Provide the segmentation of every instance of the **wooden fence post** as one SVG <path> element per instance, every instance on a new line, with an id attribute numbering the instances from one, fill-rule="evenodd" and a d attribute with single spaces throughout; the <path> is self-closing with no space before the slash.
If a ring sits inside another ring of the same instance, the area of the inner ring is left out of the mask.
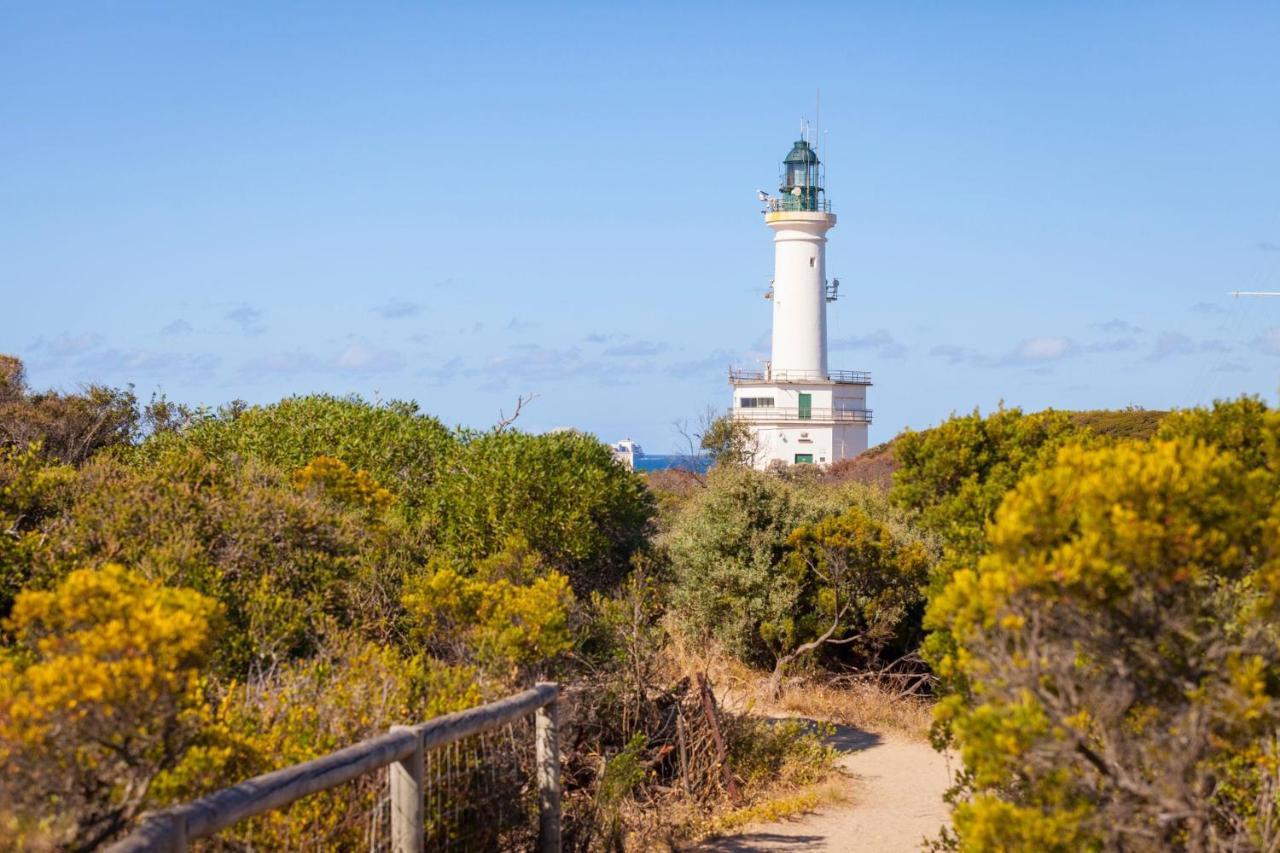
<path id="1" fill-rule="evenodd" d="M 403 759 L 389 765 L 389 794 L 391 813 L 392 850 L 396 853 L 424 853 L 424 792 L 423 787 L 424 765 L 424 751 L 420 735 L 416 749 Z M 392 726 L 391 731 L 414 731 L 411 726 Z"/>
<path id="2" fill-rule="evenodd" d="M 539 708 L 535 715 L 535 758 L 539 796 L 539 833 L 538 850 L 542 853 L 560 853 L 562 847 L 561 830 L 561 790 L 558 731 L 558 699 Z"/>

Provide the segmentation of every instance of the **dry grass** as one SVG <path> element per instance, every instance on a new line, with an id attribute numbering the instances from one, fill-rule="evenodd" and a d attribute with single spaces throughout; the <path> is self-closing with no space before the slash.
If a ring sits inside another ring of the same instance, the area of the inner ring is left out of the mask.
<path id="1" fill-rule="evenodd" d="M 849 798 L 849 785 L 846 777 L 837 773 L 824 781 L 789 792 L 776 791 L 753 804 L 727 812 L 712 820 L 706 828 L 706 835 L 714 835 L 730 833 L 752 824 L 769 823 L 813 812 L 822 806 L 847 802 Z"/>
<path id="2" fill-rule="evenodd" d="M 832 685 L 819 676 L 787 680 L 780 698 L 774 702 L 767 693 L 768 673 L 747 666 L 713 648 L 688 648 L 673 632 L 672 662 L 673 674 L 707 673 L 723 706 L 737 713 L 753 713 L 765 716 L 797 716 L 844 725 L 870 732 L 895 735 L 918 741 L 927 741 L 934 703 L 930 700 L 902 695 L 876 684 Z"/>
<path id="3" fill-rule="evenodd" d="M 916 697 L 905 697 L 874 684 L 861 684 L 848 687 L 833 687 L 814 679 L 788 685 L 776 705 L 778 709 L 794 715 L 833 722 L 866 731 L 897 735 L 913 740 L 926 741 L 932 716 L 933 702 Z"/>

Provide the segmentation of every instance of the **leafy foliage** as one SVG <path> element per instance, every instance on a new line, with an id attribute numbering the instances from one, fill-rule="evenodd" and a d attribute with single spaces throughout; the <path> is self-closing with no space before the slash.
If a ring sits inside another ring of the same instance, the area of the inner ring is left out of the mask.
<path id="1" fill-rule="evenodd" d="M 308 653 L 331 627 L 350 624 L 360 617 L 356 607 L 372 596 L 365 585 L 382 582 L 366 573 L 362 552 L 374 554 L 379 532 L 359 514 L 288 488 L 285 476 L 255 464 L 237 465 L 215 461 L 196 449 L 176 447 L 139 471 L 112 461 L 95 462 L 82 470 L 69 511 L 46 528 L 47 543 L 36 559 L 36 575 L 46 584 L 72 567 L 120 562 L 159 583 L 190 587 L 223 602 L 230 627 L 219 644 L 217 659 L 222 673 L 239 673 Z"/>
<path id="2" fill-rule="evenodd" d="M 748 469 L 718 466 L 710 472 L 706 489 L 696 495 L 681 510 L 664 538 L 676 576 L 671 595 L 674 614 L 688 636 L 698 641 L 715 639 L 730 653 L 752 663 L 772 663 L 772 656 L 759 628 L 776 620 L 789 608 L 795 584 L 777 572 L 786 554 L 788 536 L 797 527 L 843 509 L 844 502 L 837 494 L 785 481 L 777 476 Z"/>
<path id="3" fill-rule="evenodd" d="M 902 525 L 891 525 L 875 520 L 864 507 L 856 507 L 795 529 L 787 539 L 788 552 L 778 574 L 770 604 L 774 615 L 759 626 L 760 635 L 770 646 L 776 660 L 772 682 L 776 694 L 785 667 L 802 654 L 823 648 L 824 644 L 850 646 L 863 661 L 874 658 L 875 654 L 906 627 L 909 617 L 922 601 L 930 558 L 929 548 Z"/>
<path id="4" fill-rule="evenodd" d="M 74 465 L 80 464 L 102 449 L 125 447 L 137 437 L 141 418 L 132 389 L 117 389 L 91 384 L 78 394 L 66 394 L 53 391 L 34 393 L 26 384 L 25 369 L 21 361 L 14 357 L 0 354 L 0 449 L 38 447 L 45 458 Z"/>
<path id="5" fill-rule="evenodd" d="M 294 488 L 301 492 L 321 495 L 337 502 L 342 505 L 359 509 L 377 515 L 389 508 L 395 501 L 391 492 L 379 485 L 367 472 L 360 470 L 354 471 L 342 461 L 330 456 L 319 456 L 293 473 L 292 482 Z"/>
<path id="6" fill-rule="evenodd" d="M 567 576 L 578 594 L 614 586 L 624 575 L 632 554 L 644 544 L 654 505 L 642 478 L 615 463 L 608 448 L 593 438 L 572 432 L 534 435 L 505 431 L 471 437 L 450 459 L 449 467 L 432 493 L 431 535 L 442 551 L 459 565 L 471 565 L 500 551 L 511 537 L 519 536 L 554 569 Z"/>
<path id="7" fill-rule="evenodd" d="M 956 842 L 964 849 L 1137 849 L 1271 847 L 1277 843 L 1275 789 L 1264 786 L 1274 760 L 1266 745 L 1280 725 L 1280 650 L 1273 629 L 1280 586 L 1274 487 L 1269 475 L 1209 446 L 1182 440 L 1098 448 L 1064 447 L 1053 465 L 1024 479 L 1004 501 L 990 534 L 990 553 L 958 573 L 930 607 L 930 624 L 948 629 L 956 644 L 935 658 L 943 675 L 958 676 L 969 692 L 949 695 L 939 709 L 939 735 L 959 744 L 966 769 L 961 788 L 972 795 L 955 810 Z M 1247 405 L 1224 408 L 1212 432 L 1236 433 L 1229 426 Z M 1213 423 L 1214 415 L 1187 418 L 1201 427 Z"/>
<path id="8" fill-rule="evenodd" d="M 314 656 L 287 664 L 248 682 L 231 684 L 196 744 L 187 751 L 179 765 L 155 780 L 154 800 L 163 803 L 191 799 L 210 792 L 229 780 L 242 779 L 300 762 L 385 732 L 390 725 L 465 709 L 482 701 L 474 671 L 421 656 L 406 658 L 397 650 L 346 636 L 339 636 Z M 374 781 L 310 797 L 291 808 L 236 825 L 221 833 L 221 838 L 241 846 L 271 849 L 300 849 L 322 836 L 333 849 L 352 849 L 366 843 L 367 826 L 351 824 L 349 815 L 369 810 L 385 792 Z"/>
<path id="9" fill-rule="evenodd" d="M 0 784 L 4 803 L 47 818 L 22 828 L 23 834 L 47 834 L 46 840 L 88 849 L 119 832 L 147 801 L 148 790 L 157 775 L 174 767 L 205 726 L 208 715 L 200 678 L 218 626 L 219 609 L 215 601 L 188 589 L 166 588 L 114 564 L 72 572 L 54 590 L 21 592 L 6 626 L 16 642 L 0 660 Z"/>
<path id="10" fill-rule="evenodd" d="M 207 414 L 183 430 L 159 432 L 139 448 L 138 455 L 143 462 L 154 461 L 176 445 L 198 448 L 211 459 L 227 464 L 251 459 L 285 471 L 294 471 L 325 455 L 339 460 L 353 470 L 361 470 L 400 497 L 409 506 L 419 506 L 456 441 L 451 432 L 436 419 L 420 413 L 415 403 L 394 401 L 374 406 L 355 396 L 314 395 L 288 398 L 272 405 L 245 408 L 231 407 L 218 414 Z"/>
<path id="11" fill-rule="evenodd" d="M 1020 409 L 1001 409 L 983 418 L 979 413 L 952 418 L 928 432 L 906 432 L 894 442 L 894 454 L 900 465 L 894 477 L 891 498 L 899 506 L 918 512 L 921 525 L 940 536 L 944 544 L 955 552 L 968 555 L 980 553 L 985 545 L 984 530 L 1006 492 L 1025 474 L 1052 461 L 1056 449 L 1079 435 L 1066 414 L 1050 411 L 1025 416 Z"/>
<path id="12" fill-rule="evenodd" d="M 38 444 L 25 447 L 0 448 L 0 618 L 7 616 L 15 596 L 31 581 L 31 564 L 34 556 L 44 543 L 41 528 L 65 509 L 76 472 L 67 465 L 47 463 L 40 454 Z"/>
<path id="13" fill-rule="evenodd" d="M 726 414 L 712 420 L 700 437 L 700 447 L 710 455 L 713 463 L 719 465 L 752 465 L 759 453 L 758 439 L 748 423 Z"/>
<path id="14" fill-rule="evenodd" d="M 414 577 L 405 590 L 404 605 L 418 632 L 432 648 L 452 650 L 452 657 L 470 656 L 480 665 L 505 676 L 504 684 L 518 683 L 521 672 L 545 673 L 548 665 L 572 646 L 573 639 L 567 622 L 574 599 L 566 577 L 554 571 L 542 572 L 536 557 L 529 557 L 517 540 L 506 553 L 519 554 L 514 564 L 504 559 L 487 560 L 476 577 L 462 574 L 441 559 L 432 563 L 425 574 Z"/>

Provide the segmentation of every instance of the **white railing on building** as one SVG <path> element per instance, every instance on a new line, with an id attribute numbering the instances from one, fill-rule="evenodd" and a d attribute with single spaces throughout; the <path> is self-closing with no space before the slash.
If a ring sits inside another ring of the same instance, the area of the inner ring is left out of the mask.
<path id="1" fill-rule="evenodd" d="M 764 212 L 768 213 L 785 212 L 810 212 L 831 213 L 831 203 L 828 199 L 814 200 L 803 195 L 799 196 L 784 195 L 780 197 L 770 197 L 765 200 L 766 208 Z"/>
<path id="2" fill-rule="evenodd" d="M 327 791 L 387 766 L 391 820 L 391 849 L 397 853 L 424 853 L 424 754 L 535 714 L 535 761 L 539 806 L 538 851 L 556 853 L 561 850 L 561 798 L 558 732 L 558 684 L 544 682 L 529 690 L 485 705 L 408 726 L 393 726 L 389 733 L 366 740 L 311 761 L 261 775 L 198 800 L 151 813 L 132 834 L 108 848 L 108 853 L 140 853 L 144 851 L 185 851 L 191 841 L 208 837 L 240 821 L 285 807 L 309 795 Z"/>
<path id="3" fill-rule="evenodd" d="M 783 407 L 740 407 L 733 410 L 733 417 L 740 420 L 758 422 L 846 422 L 870 424 L 872 420 L 872 411 L 868 409 L 842 409 Z"/>
<path id="4" fill-rule="evenodd" d="M 760 370 L 751 370 L 730 367 L 729 372 L 730 382 L 735 384 L 742 383 L 750 383 L 773 382 L 777 383 L 828 382 L 843 384 L 872 385 L 871 374 L 866 371 L 836 370 L 824 372 L 818 371 L 778 369 L 767 368 Z"/>

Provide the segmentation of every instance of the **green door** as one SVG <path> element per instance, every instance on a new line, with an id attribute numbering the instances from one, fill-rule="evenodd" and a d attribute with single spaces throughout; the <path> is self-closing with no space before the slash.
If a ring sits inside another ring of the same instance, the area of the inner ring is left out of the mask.
<path id="1" fill-rule="evenodd" d="M 801 392 L 798 396 L 798 419 L 811 419 L 812 415 L 811 398 L 811 394 Z M 812 462 L 812 459 L 807 460 Z"/>
<path id="2" fill-rule="evenodd" d="M 813 454 L 810 453 L 806 454 L 801 454 L 797 453 L 794 457 L 795 464 L 813 464 Z"/>

